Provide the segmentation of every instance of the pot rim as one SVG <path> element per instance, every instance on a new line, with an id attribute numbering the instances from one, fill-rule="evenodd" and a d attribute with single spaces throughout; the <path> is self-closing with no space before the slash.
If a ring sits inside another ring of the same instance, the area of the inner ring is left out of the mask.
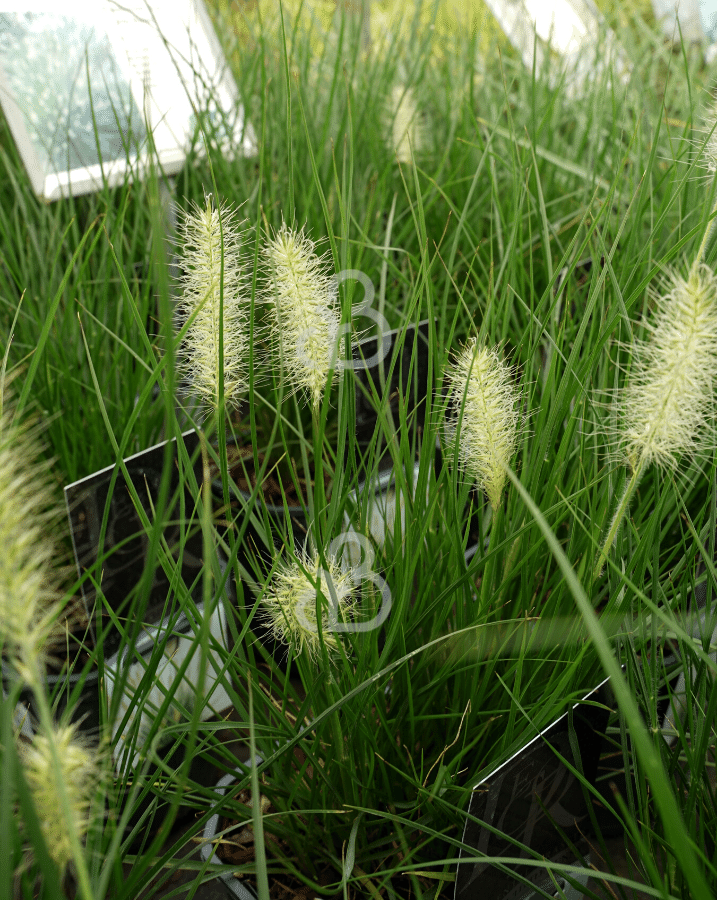
<path id="1" fill-rule="evenodd" d="M 206 823 L 203 833 L 203 842 L 200 846 L 200 850 L 203 861 L 218 865 L 224 865 L 214 852 L 212 842 L 218 830 L 219 818 L 219 813 L 215 813 Z M 232 874 L 220 874 L 219 877 L 225 884 L 230 893 L 238 900 L 257 900 L 257 894 Z M 236 779 L 238 774 L 245 775 L 244 769 L 250 768 L 250 760 L 237 766 L 234 772 L 227 773 L 217 783 L 214 790 L 222 796 L 224 795 L 228 786 Z M 259 766 L 263 761 L 262 756 L 256 755 L 256 762 Z"/>

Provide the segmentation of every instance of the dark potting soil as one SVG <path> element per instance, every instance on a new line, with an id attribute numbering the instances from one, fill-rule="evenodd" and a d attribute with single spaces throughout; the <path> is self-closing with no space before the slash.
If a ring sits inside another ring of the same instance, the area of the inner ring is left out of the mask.
<path id="1" fill-rule="evenodd" d="M 250 824 L 240 829 L 235 820 L 221 815 L 218 825 L 219 832 L 233 828 L 217 846 L 215 852 L 218 858 L 225 864 L 236 866 L 252 863 L 255 858 L 254 835 Z M 314 900 L 317 892 L 289 873 L 273 874 L 268 872 L 269 895 L 272 900 Z M 273 868 L 273 859 L 278 849 L 283 855 L 290 855 L 291 851 L 288 845 L 266 832 L 265 837 L 266 855 L 269 869 Z M 406 875 L 400 874 L 392 878 L 392 885 L 398 896 L 412 900 L 416 895 L 413 885 Z M 377 891 L 376 882 L 374 881 L 348 887 L 347 900 L 358 900 L 374 895 L 373 888 Z M 318 883 L 324 886 L 338 882 L 339 875 L 336 869 L 328 866 L 320 870 Z M 437 896 L 437 900 L 451 900 L 454 890 L 454 882 L 445 883 Z M 252 802 L 250 789 L 243 789 L 235 792 L 235 800 L 250 807 Z M 438 881 L 419 876 L 418 880 L 424 890 L 433 889 L 433 898 L 438 887 Z M 264 797 L 263 812 L 267 814 L 277 811 Z M 335 894 L 322 896 L 328 900 L 341 900 L 344 896 L 341 889 Z M 255 877 L 249 874 L 246 879 L 247 886 L 255 889 Z M 376 893 L 381 897 L 387 895 L 384 889 Z M 294 863 L 299 867 L 299 861 L 295 858 Z"/>
<path id="2" fill-rule="evenodd" d="M 255 848 L 254 835 L 251 824 L 240 828 L 236 825 L 235 829 L 225 836 L 215 850 L 216 854 L 223 863 L 238 866 L 253 862 L 255 858 Z M 315 893 L 311 888 L 289 873 L 275 875 L 268 873 L 269 893 L 272 900 L 313 900 Z M 291 854 L 289 846 L 266 832 L 265 837 L 266 854 L 270 868 L 273 867 L 274 850 L 278 849 L 284 854 Z M 248 788 L 236 792 L 235 799 L 239 802 L 251 807 L 251 793 Z M 236 821 L 225 816 L 219 818 L 219 831 L 232 828 Z M 320 883 L 325 885 L 337 880 L 337 875 L 328 870 L 321 874 Z M 276 810 L 267 800 L 267 808 L 263 802 L 263 813 L 271 813 Z M 247 882 L 254 887 L 255 881 L 253 876 L 247 876 Z M 342 898 L 342 891 L 328 899 Z M 350 892 L 349 897 L 354 898 L 354 893 Z"/>
<path id="3" fill-rule="evenodd" d="M 90 623 L 85 605 L 80 595 L 76 595 L 69 602 L 44 645 L 47 674 L 52 676 L 66 674 L 70 666 L 75 673 L 79 673 L 90 658 L 91 646 Z"/>
<path id="4" fill-rule="evenodd" d="M 314 482 L 310 482 L 296 473 L 296 479 L 302 494 L 300 498 L 288 468 L 287 460 L 283 459 L 270 468 L 266 474 L 260 492 L 265 503 L 270 506 L 283 507 L 284 503 L 290 508 L 304 505 L 307 501 L 308 489 L 314 489 Z M 257 474 L 254 468 L 251 445 L 241 446 L 229 444 L 227 449 L 228 455 L 228 469 L 230 477 L 241 491 L 250 493 L 257 487 Z M 332 475 L 324 469 L 326 496 L 329 500 Z M 212 470 L 213 477 L 217 477 L 219 472 L 213 465 Z M 262 467 L 265 455 L 259 454 L 259 462 Z"/>

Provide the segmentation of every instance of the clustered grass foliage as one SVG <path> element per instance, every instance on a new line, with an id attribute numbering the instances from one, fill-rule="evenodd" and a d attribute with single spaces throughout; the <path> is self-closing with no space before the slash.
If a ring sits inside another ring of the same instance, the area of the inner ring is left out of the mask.
<path id="1" fill-rule="evenodd" d="M 451 898 L 458 856 L 471 865 L 477 851 L 461 843 L 472 788 L 608 674 L 615 699 L 601 779 L 587 791 L 602 827 L 588 834 L 604 873 L 590 895 L 708 899 L 715 887 L 716 305 L 716 126 L 714 77 L 697 46 L 670 47 L 632 4 L 608 12 L 632 67 L 625 81 L 609 70 L 567 93 L 550 57 L 528 71 L 504 44 L 490 54 L 481 33 L 459 29 L 440 47 L 430 23 L 445 33 L 448 10 L 375 10 L 369 20 L 327 4 L 249 9 L 220 1 L 213 14 L 259 142 L 256 158 L 234 157 L 204 111 L 185 166 L 173 185 L 148 172 L 117 189 L 43 206 L 34 197 L 4 122 L 0 123 L 0 330 L 2 345 L 0 441 L 0 623 L 4 689 L 0 725 L 0 897 L 152 898 L 182 878 L 195 887 L 222 874 L 239 873 L 266 900 L 277 877 L 323 897 Z M 97 526 L 100 559 L 76 577 L 61 565 L 72 553 L 59 508 L 61 487 L 108 465 L 141 519 L 145 558 L 120 612 L 103 595 L 103 574 L 133 536 L 109 533 L 108 510 Z M 122 460 L 170 437 L 159 498 L 147 508 Z M 252 836 L 253 854 L 221 867 L 194 854 L 203 826 L 217 812 L 231 821 L 216 847 Z M 369 382 L 355 368 L 370 309 L 400 333 Z M 157 629 L 145 660 L 136 652 L 157 568 L 167 576 L 166 628 Z M 188 538 L 201 533 L 203 549 L 197 584 L 184 583 L 182 561 Z M 113 628 L 135 672 L 108 672 L 104 644 Z M 253 763 L 223 797 L 212 786 L 239 758 Z M 175 245 L 166 233 L 165 188 L 173 190 L 181 211 Z M 628 866 L 620 872 L 603 836 L 612 833 L 622 842 Z M 99 727 L 82 736 L 87 697 L 100 707 Z M 208 717 L 206 708 L 220 686 L 232 705 Z M 184 654 L 171 678 L 158 679 L 182 640 Z M 195 459 L 180 438 L 189 426 L 201 437 Z M 669 716 L 666 699 L 680 676 L 684 694 Z M 16 712 L 30 706 L 31 738 L 20 732 Z M 407 392 L 399 376 L 417 368 L 423 382 Z M 223 611 L 228 640 L 213 637 L 212 622 Z M 170 495 L 171 471 L 193 501 Z M 94 588 L 95 607 L 84 608 L 80 585 Z"/>

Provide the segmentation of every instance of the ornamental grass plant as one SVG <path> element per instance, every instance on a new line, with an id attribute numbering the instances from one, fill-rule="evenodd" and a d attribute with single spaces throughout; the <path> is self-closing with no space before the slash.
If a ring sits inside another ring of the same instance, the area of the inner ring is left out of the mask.
<path id="1" fill-rule="evenodd" d="M 142 513 L 148 558 L 118 626 L 129 653 L 140 630 L 155 567 L 161 565 L 200 659 L 195 693 L 153 682 L 153 665 L 172 650 L 173 630 L 158 634 L 146 674 L 115 688 L 92 740 L 112 750 L 111 774 L 97 783 L 106 812 L 84 838 L 75 831 L 72 864 L 84 899 L 158 897 L 177 875 L 194 886 L 239 869 L 266 899 L 276 878 L 297 879 L 314 897 L 450 898 L 472 788 L 609 674 L 617 706 L 609 726 L 618 792 L 588 789 L 621 838 L 631 867 L 621 872 L 604 839 L 592 837 L 607 886 L 595 882 L 589 896 L 708 899 L 715 891 L 716 662 L 711 644 L 716 590 L 716 457 L 714 445 L 667 468 L 639 464 L 633 441 L 613 442 L 651 402 L 633 400 L 653 379 L 666 301 L 693 277 L 702 278 L 707 331 L 712 332 L 718 254 L 709 238 L 716 213 L 716 179 L 708 163 L 707 103 L 716 86 L 698 47 L 672 48 L 628 6 L 610 15 L 633 67 L 625 84 L 612 72 L 568 98 L 546 62 L 529 72 L 510 51 L 480 56 L 478 36 L 463 32 L 441 53 L 419 14 L 371 48 L 356 17 L 336 11 L 326 42 L 297 13 L 265 36 L 261 18 L 239 35 L 237 6 L 218 2 L 213 15 L 259 141 L 257 157 L 235 158 L 200 130 L 172 190 L 190 215 L 243 205 L 242 275 L 237 275 L 233 224 L 220 229 L 222 336 L 205 358 L 211 414 L 194 423 L 206 462 L 202 476 L 178 439 L 179 472 L 195 503 L 180 519 L 180 545 L 199 530 L 204 538 L 201 611 L 163 534 L 170 517 L 170 450 L 159 503 Z M 188 428 L 183 391 L 194 372 L 184 355 L 203 310 L 183 308 L 182 285 L 170 275 L 159 174 L 49 206 L 36 202 L 3 120 L 0 156 L 0 327 L 18 422 L 32 409 L 43 418 L 52 492 L 109 464 L 139 510 L 145 510 L 120 461 Z M 344 363 L 378 320 L 357 314 L 370 308 L 400 332 L 428 319 L 428 372 L 420 411 L 392 382 L 405 363 L 399 345 L 382 360 L 380 384 L 365 389 L 378 418 L 370 444 L 359 445 L 356 430 L 356 370 L 345 364 L 304 386 L 276 362 L 267 314 L 268 245 L 290 232 L 327 249 L 327 273 L 362 272 L 374 289 L 371 306 L 364 280 L 337 277 L 336 357 Z M 66 897 L 14 735 L 13 711 L 27 677 L 15 668 L 0 709 L 0 897 Z M 473 341 L 505 366 L 506 415 L 518 416 L 489 488 L 470 469 L 459 423 L 471 397 L 468 371 L 448 396 L 448 373 Z M 307 517 L 306 546 L 298 547 L 286 498 L 280 520 L 233 484 L 225 435 L 242 433 L 259 482 L 280 456 Z M 253 826 L 255 858 L 233 869 L 199 861 L 188 845 L 216 811 Z M 386 115 L 399 82 L 423 116 L 423 153 L 402 161 Z M 191 765 L 201 760 L 221 773 L 234 770 L 240 757 L 262 760 L 237 782 L 252 792 L 252 809 L 202 782 Z M 368 540 L 380 456 L 391 459 L 395 501 L 384 541 Z M 683 673 L 687 711 L 666 736 L 661 699 Z M 103 560 L 55 588 L 67 601 L 92 581 L 102 605 Z M 123 689 L 128 709 L 154 701 L 147 727 L 116 731 Z M 280 662 L 256 638 L 252 627 L 270 615 L 288 658 Z M 263 536 L 270 569 L 244 565 L 243 546 L 250 529 Z M 230 714 L 202 719 L 206 699 L 221 682 L 232 701 Z M 229 628 L 226 647 L 211 639 L 210 618 L 223 603 Z M 706 381 L 699 433 L 712 433 L 714 383 Z M 46 736 L 63 687 L 48 695 L 40 684 Z M 103 675 L 103 633 L 82 648 Z M 239 321 L 247 325 L 247 344 L 223 343 Z M 631 504 L 617 517 L 628 473 L 635 478 Z M 708 614 L 698 639 L 698 588 L 705 590 Z M 18 641 L 3 627 L 3 657 L 12 660 Z M 41 522 L 72 550 L 56 521 Z M 243 387 L 238 414 L 225 401 Z M 659 286 L 666 272 L 680 273 L 667 291 Z M 195 298 L 211 297 L 209 286 L 192 285 Z M 210 490 L 214 465 L 222 502 Z M 715 367 L 713 344 L 701 368 Z"/>

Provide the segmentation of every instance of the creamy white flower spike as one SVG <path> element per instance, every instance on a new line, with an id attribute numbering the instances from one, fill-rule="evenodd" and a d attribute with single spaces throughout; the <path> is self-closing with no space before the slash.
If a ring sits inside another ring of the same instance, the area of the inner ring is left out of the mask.
<path id="1" fill-rule="evenodd" d="M 87 835 L 91 822 L 92 799 L 100 778 L 97 748 L 91 748 L 78 737 L 75 726 L 56 726 L 52 735 L 37 734 L 30 745 L 22 752 L 25 774 L 33 799 L 48 850 L 62 873 L 74 858 L 69 835 L 70 828 L 61 799 L 63 788 L 68 800 L 75 834 L 81 841 Z M 51 745 L 54 745 L 59 765 L 59 770 L 55 767 Z"/>
<path id="2" fill-rule="evenodd" d="M 186 392 L 197 395 L 203 406 L 211 410 L 218 410 L 222 383 L 224 404 L 236 407 L 248 390 L 248 378 L 250 301 L 247 295 L 248 283 L 242 253 L 242 236 L 232 208 L 227 205 L 215 206 L 209 196 L 203 208 L 194 203 L 189 212 L 184 214 L 180 229 L 183 258 L 182 295 L 177 306 L 176 325 L 178 331 L 194 316 L 178 354 L 178 372 L 187 382 Z M 222 366 L 219 358 L 222 338 Z"/>
<path id="3" fill-rule="evenodd" d="M 643 469 L 652 462 L 664 467 L 676 468 L 679 457 L 695 450 L 713 413 L 717 350 L 717 277 L 707 265 L 699 264 L 692 267 L 687 278 L 672 270 L 664 284 L 665 292 L 656 296 L 657 305 L 654 320 L 648 324 L 649 339 L 634 345 L 632 367 L 621 397 L 619 447 L 623 459 L 632 470 Z"/>
<path id="4" fill-rule="evenodd" d="M 397 155 L 398 160 L 404 164 L 412 163 L 413 155 L 422 151 L 425 144 L 425 133 L 422 127 L 420 113 L 412 89 L 399 85 L 394 85 L 390 96 L 391 134 L 392 148 Z"/>
<path id="5" fill-rule="evenodd" d="M 449 400 L 453 415 L 449 437 L 453 442 L 457 433 L 460 463 L 489 498 L 494 514 L 499 509 L 507 477 L 506 470 L 516 452 L 521 421 L 521 395 L 513 382 L 513 369 L 502 360 L 497 348 L 479 347 L 476 338 L 470 341 L 449 366 L 446 373 L 449 384 Z"/>
<path id="6" fill-rule="evenodd" d="M 303 390 L 309 397 L 316 414 L 319 409 L 330 371 L 334 380 L 338 372 L 338 350 L 340 315 L 336 281 L 325 260 L 316 255 L 313 241 L 300 232 L 294 230 L 283 224 L 265 248 L 265 254 L 269 264 L 269 283 L 267 299 L 276 309 L 278 334 L 277 343 L 282 366 L 293 390 Z"/>
<path id="7" fill-rule="evenodd" d="M 4 652 L 8 654 L 23 679 L 37 689 L 44 652 L 43 646 L 58 615 L 58 587 L 60 579 L 56 562 L 56 547 L 52 531 L 61 513 L 50 484 L 47 465 L 39 462 L 39 448 L 31 431 L 11 423 L 9 412 L 4 408 L 0 413 L 0 544 L 2 555 L 0 567 L 0 632 L 5 643 Z"/>
<path id="8" fill-rule="evenodd" d="M 279 568 L 263 600 L 265 621 L 273 630 L 275 637 L 289 645 L 296 656 L 306 649 L 311 659 L 317 660 L 320 654 L 320 637 L 317 624 L 317 610 L 320 603 L 322 639 L 329 655 L 333 657 L 339 650 L 338 635 L 331 630 L 331 621 L 342 622 L 355 604 L 355 593 L 361 579 L 355 568 L 342 565 L 334 558 L 326 558 L 327 568 L 323 569 L 318 551 L 310 555 L 302 554 Z"/>
<path id="9" fill-rule="evenodd" d="M 596 562 L 594 576 L 600 576 L 634 492 L 649 465 L 656 464 L 664 468 L 676 468 L 681 457 L 693 454 L 702 447 L 714 418 L 717 359 L 717 276 L 708 266 L 696 260 L 686 278 L 672 270 L 664 283 L 664 291 L 655 295 L 657 305 L 654 320 L 648 323 L 649 339 L 634 345 L 632 366 L 619 400 L 619 427 L 615 442 L 615 457 L 630 470 Z"/>
<path id="10" fill-rule="evenodd" d="M 703 157 L 703 165 L 711 182 L 717 173 L 717 147 L 718 143 L 717 126 L 717 107 L 715 103 L 707 105 L 702 115 L 702 127 L 699 129 L 702 136 L 696 143 L 704 144 Z"/>

